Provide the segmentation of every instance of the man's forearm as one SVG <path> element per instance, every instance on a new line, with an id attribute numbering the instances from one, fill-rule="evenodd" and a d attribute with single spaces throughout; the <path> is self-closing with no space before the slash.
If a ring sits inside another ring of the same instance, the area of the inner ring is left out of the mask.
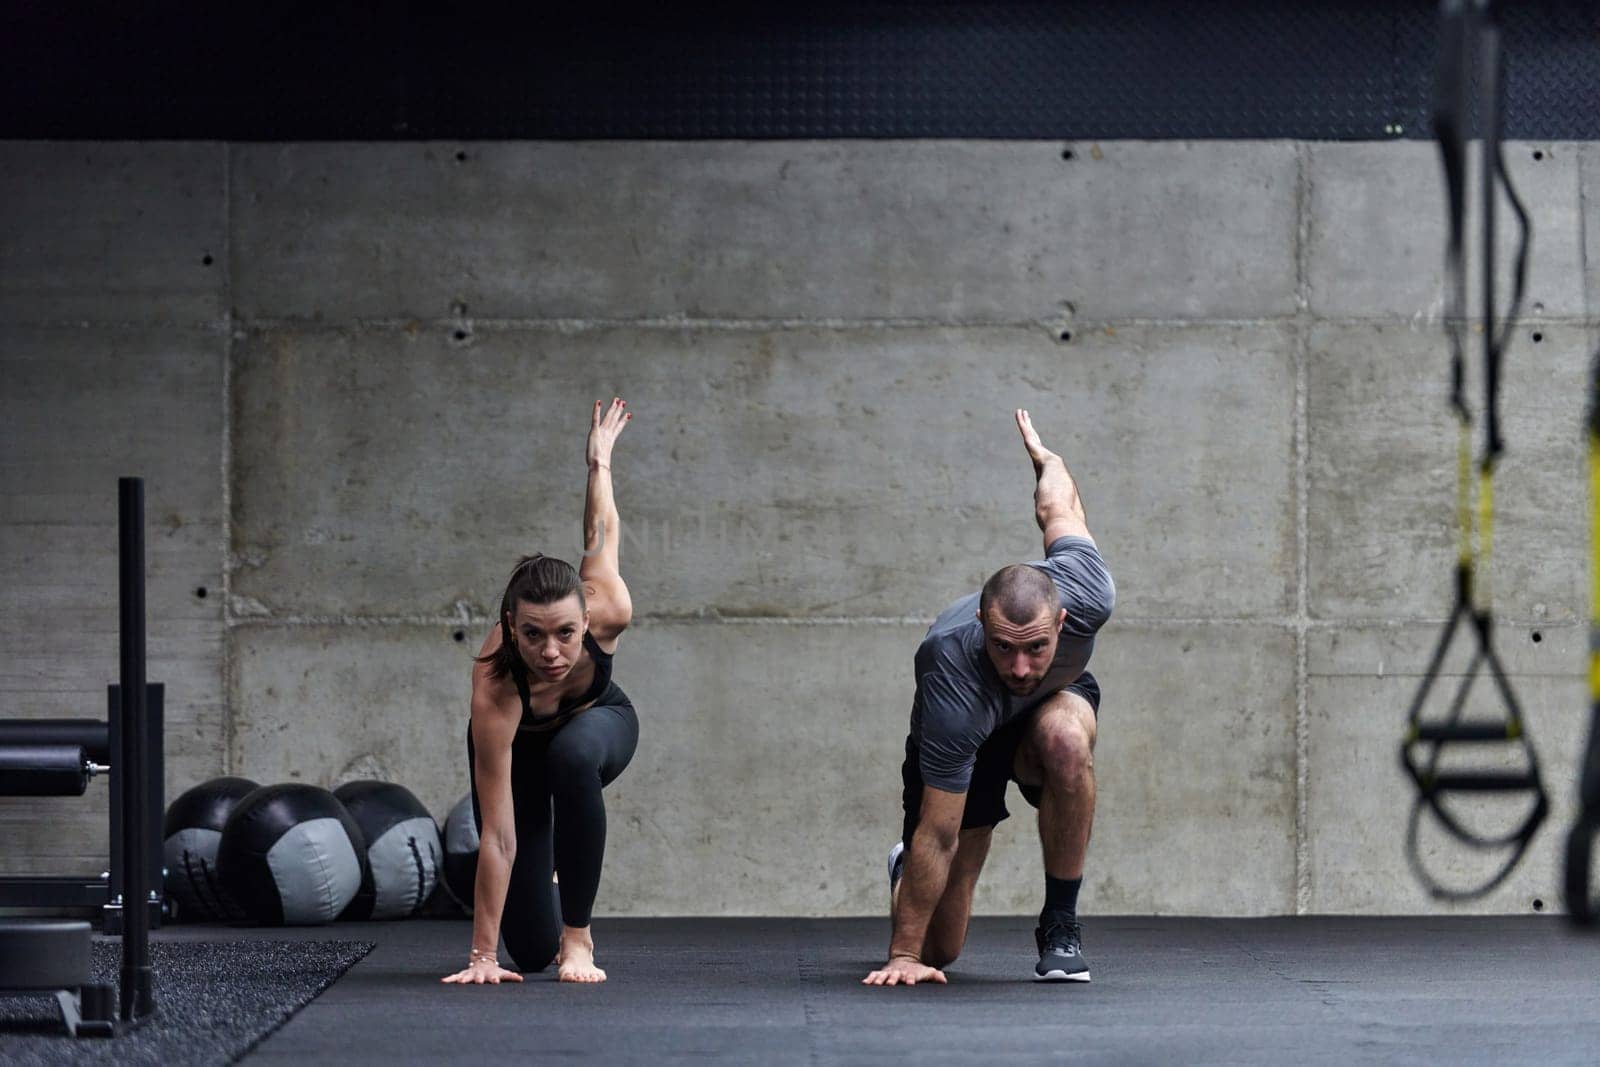
<path id="1" fill-rule="evenodd" d="M 1073 517 L 1086 525 L 1086 519 L 1076 483 L 1060 456 L 1050 453 L 1040 462 L 1035 462 L 1037 481 L 1035 496 L 1036 520 L 1041 530 L 1045 530 L 1053 519 Z"/>
<path id="2" fill-rule="evenodd" d="M 902 957 L 920 960 L 929 925 L 946 888 L 958 845 L 958 838 L 942 843 L 920 828 L 914 834 L 899 887 L 893 918 L 893 929 L 890 947 L 890 958 Z"/>

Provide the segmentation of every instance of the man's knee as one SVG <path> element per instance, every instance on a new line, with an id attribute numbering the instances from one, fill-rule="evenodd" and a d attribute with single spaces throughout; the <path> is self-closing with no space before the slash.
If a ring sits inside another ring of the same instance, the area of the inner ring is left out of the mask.
<path id="1" fill-rule="evenodd" d="M 1033 740 L 1033 748 L 1043 786 L 1072 790 L 1078 788 L 1092 775 L 1094 738 L 1092 730 L 1077 714 L 1052 714 L 1042 718 Z"/>

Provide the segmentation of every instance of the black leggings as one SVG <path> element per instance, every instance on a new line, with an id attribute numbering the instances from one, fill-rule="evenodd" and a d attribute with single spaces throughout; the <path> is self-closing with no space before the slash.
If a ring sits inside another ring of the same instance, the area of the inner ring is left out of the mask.
<path id="1" fill-rule="evenodd" d="M 548 966 L 558 951 L 561 926 L 587 927 L 600 880 L 606 835 L 606 816 L 601 790 L 620 775 L 633 756 L 638 740 L 638 717 L 623 690 L 612 684 L 593 706 L 552 732 L 519 731 L 512 745 L 511 770 L 516 842 L 515 857 L 502 915 L 501 932 L 507 951 L 519 971 L 537 972 Z M 469 726 L 468 745 L 474 820 L 481 832 L 482 819 L 475 782 L 475 755 Z M 552 886 L 552 873 L 559 870 L 559 887 Z"/>

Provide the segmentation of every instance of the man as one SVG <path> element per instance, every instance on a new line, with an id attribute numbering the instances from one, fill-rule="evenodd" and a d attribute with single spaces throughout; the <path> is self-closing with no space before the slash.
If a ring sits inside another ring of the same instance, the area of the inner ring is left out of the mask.
<path id="1" fill-rule="evenodd" d="M 1096 800 L 1092 763 L 1100 690 L 1086 669 L 1097 632 L 1111 614 L 1114 582 L 1089 533 L 1075 483 L 1061 458 L 1044 448 L 1026 410 L 1017 410 L 1015 419 L 1036 472 L 1035 515 L 1044 537 L 1045 560 L 1008 566 L 992 576 L 981 591 L 951 604 L 933 623 L 915 657 L 916 690 L 903 770 L 905 814 L 903 836 L 889 856 L 893 929 L 887 964 L 865 977 L 864 984 L 889 985 L 947 981 L 942 969 L 957 957 L 965 941 L 975 886 L 996 824 L 1008 816 L 1004 801 L 1008 780 L 1017 781 L 1025 798 L 1037 809 L 1047 888 L 1036 937 L 1040 957 L 1033 976 L 1044 981 L 1089 981 L 1075 909 Z"/>

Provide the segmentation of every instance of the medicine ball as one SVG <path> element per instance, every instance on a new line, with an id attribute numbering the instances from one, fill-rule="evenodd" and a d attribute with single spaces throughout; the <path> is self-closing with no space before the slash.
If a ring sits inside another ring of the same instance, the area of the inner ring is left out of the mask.
<path id="1" fill-rule="evenodd" d="M 444 832 L 444 882 L 447 893 L 469 916 L 473 911 L 479 844 L 479 832 L 473 816 L 472 799 L 470 793 L 452 808 L 446 822 Z"/>
<path id="2" fill-rule="evenodd" d="M 163 827 L 164 885 L 167 898 L 175 903 L 179 921 L 238 920 L 244 918 L 244 911 L 222 890 L 217 873 L 217 854 L 225 822 L 241 798 L 258 788 L 257 783 L 239 777 L 218 777 L 195 786 L 176 798 L 166 811 Z"/>
<path id="3" fill-rule="evenodd" d="M 334 793 L 357 823 L 365 839 L 368 877 L 340 919 L 400 919 L 418 913 L 437 885 L 443 853 L 439 830 L 430 813 L 412 793 L 397 784 L 365 779 L 340 785 Z"/>
<path id="4" fill-rule="evenodd" d="M 238 802 L 223 830 L 217 861 L 222 887 L 241 905 L 249 918 L 261 923 L 303 925 L 333 922 L 356 895 L 363 881 L 364 840 L 360 829 L 341 802 L 328 790 L 304 784 L 280 784 L 257 789 Z"/>

